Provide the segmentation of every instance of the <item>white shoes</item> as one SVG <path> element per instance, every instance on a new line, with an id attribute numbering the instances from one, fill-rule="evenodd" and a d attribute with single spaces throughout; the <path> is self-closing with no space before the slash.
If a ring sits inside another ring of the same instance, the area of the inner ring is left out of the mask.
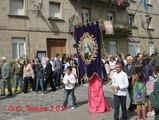
<path id="1" fill-rule="evenodd" d="M 74 110 L 76 107 L 73 106 L 71 109 Z"/>
<path id="2" fill-rule="evenodd" d="M 153 110 L 152 112 L 148 112 L 147 115 L 149 117 L 151 117 L 155 115 L 155 112 Z"/>

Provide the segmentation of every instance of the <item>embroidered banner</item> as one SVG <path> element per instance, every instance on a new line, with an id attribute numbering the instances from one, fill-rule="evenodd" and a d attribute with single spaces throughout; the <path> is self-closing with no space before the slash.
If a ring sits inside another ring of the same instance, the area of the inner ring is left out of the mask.
<path id="1" fill-rule="evenodd" d="M 101 59 L 100 42 L 99 35 L 98 22 L 95 24 L 89 25 L 78 28 L 75 28 L 75 35 L 76 45 L 78 57 L 79 69 L 80 73 L 80 77 L 82 80 L 84 76 L 87 75 L 89 79 L 90 78 L 95 74 L 97 74 L 101 79 Z"/>
<path id="2" fill-rule="evenodd" d="M 104 20 L 103 23 L 104 21 L 105 33 L 105 34 L 109 34 L 113 35 L 114 33 L 112 22 L 113 21 L 108 21 Z"/>

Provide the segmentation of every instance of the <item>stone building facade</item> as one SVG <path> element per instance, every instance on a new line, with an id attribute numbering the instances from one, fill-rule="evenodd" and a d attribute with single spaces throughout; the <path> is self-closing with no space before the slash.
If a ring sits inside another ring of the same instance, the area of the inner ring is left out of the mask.
<path id="1" fill-rule="evenodd" d="M 134 14 L 138 4 L 139 4 L 139 0 L 126 2 L 120 6 L 118 4 L 115 0 L 79 0 L 59 0 L 43 0 L 43 4 L 39 4 L 39 0 L 1 0 L 0 3 L 0 55 L 5 56 L 10 60 L 12 60 L 23 55 L 27 55 L 31 58 L 33 58 L 38 54 L 39 58 L 40 57 L 44 56 L 53 57 L 58 53 L 62 54 L 67 53 L 71 54 L 76 53 L 76 48 L 72 47 L 75 43 L 72 30 L 73 26 L 79 22 L 92 22 L 102 20 L 112 20 L 114 26 L 120 26 L 125 27 L 131 25 L 133 30 L 132 35 L 124 34 L 105 35 L 103 31 L 103 38 L 104 38 L 102 46 L 102 52 L 108 54 L 112 53 L 113 54 L 117 51 L 124 55 L 130 52 L 130 53 L 134 54 L 137 52 L 150 52 L 149 48 L 154 49 L 159 45 L 158 38 L 159 40 L 158 31 L 159 31 L 158 26 L 159 19 L 158 18 L 159 4 L 158 0 L 153 0 L 153 2 L 149 4 L 149 14 L 151 18 L 151 26 L 147 30 L 145 15 L 145 10 L 142 4 L 134 16 Z M 135 50 L 138 49 L 138 51 Z"/>

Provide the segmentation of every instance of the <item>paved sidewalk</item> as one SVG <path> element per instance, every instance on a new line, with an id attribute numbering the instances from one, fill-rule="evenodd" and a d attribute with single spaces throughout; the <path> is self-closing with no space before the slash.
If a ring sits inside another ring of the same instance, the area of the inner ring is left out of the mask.
<path id="1" fill-rule="evenodd" d="M 35 95 L 31 92 L 27 94 L 18 94 L 15 96 L 9 98 L 5 97 L 0 97 L 0 120 L 82 120 L 113 120 L 114 109 L 113 100 L 113 92 L 110 87 L 110 83 L 106 84 L 105 84 L 103 88 L 106 99 L 110 107 L 110 112 L 103 113 L 97 114 L 89 114 L 88 109 L 88 85 L 87 85 L 83 87 L 77 87 L 75 91 L 75 93 L 77 101 L 77 107 L 75 110 L 71 110 L 72 103 L 71 98 L 69 98 L 68 107 L 67 111 L 63 111 L 55 112 L 56 107 L 58 109 L 57 105 L 61 106 L 63 104 L 64 94 L 64 89 L 57 90 L 56 92 L 50 92 L 52 91 L 47 92 L 43 97 L 41 94 Z M 47 107 L 47 112 L 39 112 L 33 111 L 31 112 L 27 111 L 27 109 L 26 105 L 28 105 L 32 107 Z M 24 111 L 18 112 L 14 110 L 13 112 L 8 111 L 8 108 L 11 104 L 15 109 L 18 105 L 22 107 L 17 109 L 19 110 L 23 110 Z M 128 112 L 129 120 L 133 120 L 136 116 L 136 111 L 129 113 Z M 54 112 L 50 112 L 51 107 L 49 106 L 54 106 Z M 149 120 L 153 120 L 154 118 L 155 117 L 150 117 L 146 119 Z M 129 100 L 127 100 L 127 104 L 129 104 Z"/>

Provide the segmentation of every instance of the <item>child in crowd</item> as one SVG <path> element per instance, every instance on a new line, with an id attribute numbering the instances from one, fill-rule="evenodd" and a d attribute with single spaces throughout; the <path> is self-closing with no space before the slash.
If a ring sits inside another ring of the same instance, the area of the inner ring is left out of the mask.
<path id="1" fill-rule="evenodd" d="M 114 105 L 115 107 L 114 120 L 119 120 L 119 111 L 120 105 L 121 103 L 122 111 L 122 117 L 124 120 L 127 119 L 126 104 L 127 88 L 129 85 L 128 79 L 126 73 L 122 71 L 122 64 L 119 62 L 117 62 L 115 66 L 116 71 L 113 75 L 112 80 L 112 88 L 114 91 Z"/>
<path id="2" fill-rule="evenodd" d="M 66 109 L 69 95 L 70 93 L 72 97 L 73 105 L 72 109 L 75 109 L 76 107 L 76 98 L 74 92 L 75 85 L 76 81 L 75 77 L 72 73 L 72 67 L 70 66 L 68 66 L 66 70 L 66 73 L 64 77 L 63 82 L 65 85 L 65 90 L 64 97 L 65 95 L 63 106 L 64 109 L 65 107 Z"/>
<path id="3" fill-rule="evenodd" d="M 40 94 L 44 95 L 44 90 L 43 81 L 45 77 L 45 72 L 43 67 L 41 63 L 41 61 L 39 61 L 39 63 L 37 65 L 37 73 L 36 86 L 36 93 L 34 94 L 38 94 L 38 90 L 39 82 L 41 87 L 42 93 Z"/>
<path id="4" fill-rule="evenodd" d="M 146 112 L 146 108 L 145 106 L 147 97 L 146 99 L 146 83 L 144 75 L 143 66 L 142 64 L 138 65 L 135 65 L 135 73 L 136 73 L 133 77 L 132 81 L 133 89 L 133 104 L 137 105 L 137 116 L 136 120 L 140 120 L 140 110 L 142 106 L 142 112 L 143 120 L 146 120 L 146 114 L 145 116 Z"/>

